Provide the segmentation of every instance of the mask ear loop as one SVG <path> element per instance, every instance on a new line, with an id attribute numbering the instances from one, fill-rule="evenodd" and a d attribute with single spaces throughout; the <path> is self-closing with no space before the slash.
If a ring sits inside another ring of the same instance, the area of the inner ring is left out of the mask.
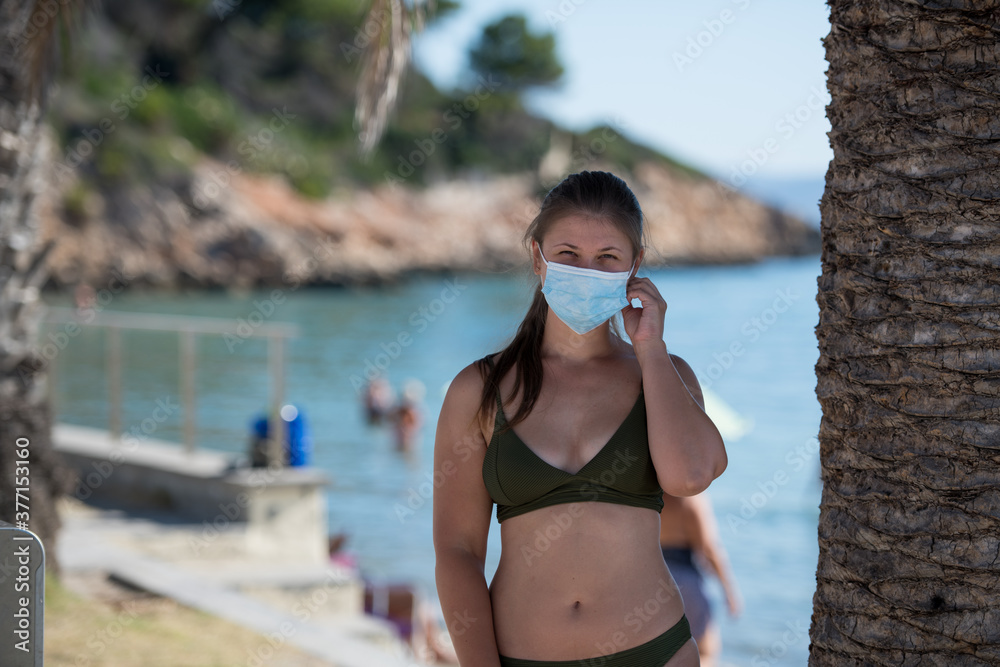
<path id="1" fill-rule="evenodd" d="M 629 271 L 629 277 L 626 282 L 631 279 L 638 276 L 632 273 L 636 268 L 636 264 L 639 258 L 637 257 Z M 632 306 L 632 299 L 628 299 L 627 294 L 626 297 L 629 306 Z M 639 307 L 641 308 L 641 304 Z"/>
<path id="2" fill-rule="evenodd" d="M 639 262 L 643 255 L 644 248 L 640 248 L 640 252 L 634 261 L 631 269 L 630 270 L 630 279 L 636 277 L 637 277 L 637 273 L 636 266 L 638 262 Z M 635 274 L 631 274 L 634 269 L 636 272 Z"/>
<path id="3" fill-rule="evenodd" d="M 536 240 L 533 239 L 532 242 L 536 247 L 537 245 L 539 255 L 543 261 L 544 265 L 545 265 L 547 269 L 549 264 L 541 250 L 540 243 Z M 540 274 L 539 275 L 540 282 L 538 286 L 543 287 L 544 282 Z"/>

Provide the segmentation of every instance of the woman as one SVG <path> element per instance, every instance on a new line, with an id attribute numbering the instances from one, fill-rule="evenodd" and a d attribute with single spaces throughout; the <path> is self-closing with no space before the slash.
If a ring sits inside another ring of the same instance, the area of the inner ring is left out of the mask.
<path id="1" fill-rule="evenodd" d="M 697 648 L 685 619 L 682 602 L 659 549 L 659 514 L 663 491 L 675 496 L 697 495 L 725 470 L 727 461 L 722 438 L 696 400 L 701 391 L 693 371 L 682 359 L 668 353 L 662 337 L 666 304 L 651 280 L 634 277 L 643 257 L 642 210 L 624 181 L 605 172 L 584 172 L 570 176 L 548 194 L 525 236 L 540 285 L 513 341 L 504 349 L 464 368 L 449 386 L 438 423 L 435 447 L 434 533 L 438 594 L 462 666 L 518 667 L 590 665 L 609 667 L 686 667 L 698 664 Z M 496 502 L 503 553 L 490 587 L 485 584 L 484 567 L 492 503 Z M 620 310 L 630 346 L 611 330 L 608 320 Z"/>
<path id="2" fill-rule="evenodd" d="M 718 578 L 722 586 L 729 612 L 734 617 L 740 614 L 742 605 L 736 585 L 729 569 L 725 551 L 720 542 L 708 494 L 704 493 L 685 498 L 664 496 L 664 506 L 661 512 L 660 546 L 664 558 L 681 594 L 693 637 L 698 645 L 702 667 L 714 667 L 721 650 L 721 638 L 717 624 L 713 621 L 711 606 L 704 589 L 703 566 Z"/>

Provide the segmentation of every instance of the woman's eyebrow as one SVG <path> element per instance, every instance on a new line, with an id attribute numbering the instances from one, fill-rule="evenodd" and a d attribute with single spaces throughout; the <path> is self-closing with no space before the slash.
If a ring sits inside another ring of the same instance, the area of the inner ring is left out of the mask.
<path id="1" fill-rule="evenodd" d="M 580 249 L 575 245 L 568 243 L 562 242 L 553 244 L 553 247 L 565 246 L 575 250 Z M 621 249 L 615 246 L 608 246 L 598 250 L 597 252 L 603 252 L 609 250 L 615 250 L 622 253 Z"/>

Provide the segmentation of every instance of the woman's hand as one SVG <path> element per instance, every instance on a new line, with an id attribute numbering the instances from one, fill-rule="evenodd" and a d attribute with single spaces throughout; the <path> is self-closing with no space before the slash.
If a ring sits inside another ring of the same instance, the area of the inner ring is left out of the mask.
<path id="1" fill-rule="evenodd" d="M 628 282 L 626 294 L 630 303 L 622 309 L 622 313 L 625 330 L 632 342 L 633 348 L 637 349 L 651 343 L 660 344 L 663 340 L 665 313 L 667 308 L 667 304 L 652 281 L 647 278 L 632 277 Z M 631 301 L 635 298 L 639 298 L 642 308 L 632 307 Z"/>

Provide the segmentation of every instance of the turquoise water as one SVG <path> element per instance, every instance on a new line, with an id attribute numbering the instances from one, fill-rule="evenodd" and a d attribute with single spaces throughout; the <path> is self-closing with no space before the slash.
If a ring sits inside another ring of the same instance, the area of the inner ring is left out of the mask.
<path id="1" fill-rule="evenodd" d="M 358 555 L 364 574 L 375 579 L 412 581 L 433 597 L 434 575 L 429 488 L 435 421 L 446 385 L 465 364 L 501 346 L 512 334 L 525 309 L 531 286 L 526 275 L 517 274 L 415 277 L 404 284 L 382 288 L 336 288 L 285 290 L 268 320 L 298 323 L 302 334 L 287 347 L 286 398 L 303 409 L 315 441 L 314 461 L 334 480 L 328 494 L 331 531 L 349 533 L 348 547 Z M 818 255 L 742 266 L 659 270 L 648 273 L 669 303 L 664 336 L 671 351 L 688 361 L 704 385 L 755 426 L 739 440 L 728 442 L 729 469 L 711 488 L 719 530 L 744 598 L 745 611 L 738 620 L 728 619 L 719 604 L 726 662 L 742 665 L 804 665 L 818 551 L 816 528 L 820 490 L 816 436 L 821 413 L 815 393 Z M 230 351 L 222 337 L 199 337 L 197 353 L 198 446 L 243 453 L 253 415 L 266 406 L 268 387 L 265 343 L 251 338 Z M 57 408 L 59 421 L 106 428 L 108 416 L 103 333 L 86 328 L 58 354 Z M 125 430 L 151 416 L 159 398 L 178 400 L 178 344 L 174 335 L 128 332 L 124 333 Z M 356 388 L 369 366 L 383 366 L 394 387 L 413 377 L 426 387 L 419 449 L 407 458 L 396 453 L 390 432 L 364 424 Z M 112 297 L 106 310 L 200 315 L 246 321 L 272 291 L 248 292 L 128 292 Z M 181 442 L 181 416 L 178 412 L 158 427 L 152 437 Z M 493 520 L 486 573 L 491 577 L 499 558 L 499 529 Z M 68 306 L 70 298 L 47 294 L 46 303 Z"/>

